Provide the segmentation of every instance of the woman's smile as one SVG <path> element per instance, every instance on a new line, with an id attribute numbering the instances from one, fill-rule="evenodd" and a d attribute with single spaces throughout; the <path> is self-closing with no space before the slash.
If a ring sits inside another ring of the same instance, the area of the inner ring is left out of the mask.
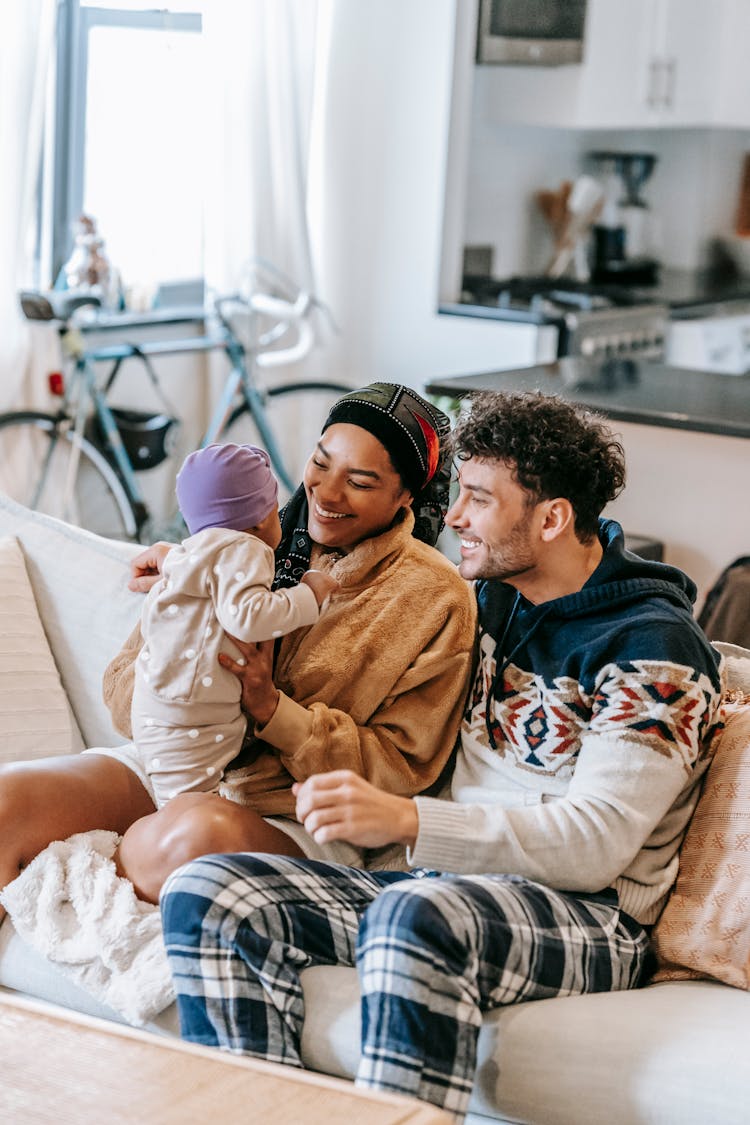
<path id="1" fill-rule="evenodd" d="M 340 519 L 347 518 L 347 513 L 333 511 L 325 509 L 315 500 L 314 505 L 316 515 L 320 518 L 337 520 Z"/>

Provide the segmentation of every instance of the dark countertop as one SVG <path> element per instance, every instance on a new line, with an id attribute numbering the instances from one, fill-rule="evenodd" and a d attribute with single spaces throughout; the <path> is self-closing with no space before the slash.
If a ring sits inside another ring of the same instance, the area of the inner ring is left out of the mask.
<path id="1" fill-rule="evenodd" d="M 702 306 L 738 302 L 747 302 L 750 298 L 750 277 L 723 278 L 709 271 L 689 271 L 670 269 L 661 269 L 656 284 L 629 287 L 634 299 L 667 304 L 675 311 L 683 309 L 698 309 Z"/>
<path id="2" fill-rule="evenodd" d="M 675 317 L 716 314 L 750 302 L 750 278 L 742 277 L 723 278 L 709 271 L 690 271 L 662 268 L 654 284 L 615 285 L 597 284 L 597 291 L 604 295 L 610 294 L 616 302 L 627 306 L 641 303 L 667 305 Z M 522 323 L 549 323 L 550 316 L 530 309 L 522 302 L 508 306 L 498 306 L 497 293 L 505 283 L 491 278 L 474 278 L 473 289 L 454 301 L 440 301 L 438 313 Z"/>
<path id="3" fill-rule="evenodd" d="M 746 438 L 750 438 L 750 374 L 737 376 L 672 367 L 663 364 L 629 360 L 602 362 L 566 357 L 554 363 L 518 369 L 436 378 L 426 383 L 424 388 L 431 394 L 457 397 L 478 390 L 540 390 L 594 409 L 614 420 Z"/>

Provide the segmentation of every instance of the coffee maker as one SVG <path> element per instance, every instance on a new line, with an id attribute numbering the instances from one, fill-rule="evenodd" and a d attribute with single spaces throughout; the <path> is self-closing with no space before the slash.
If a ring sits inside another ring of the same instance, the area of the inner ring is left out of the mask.
<path id="1" fill-rule="evenodd" d="M 657 158 L 653 153 L 599 152 L 588 153 L 596 166 L 605 194 L 604 204 L 598 222 L 593 228 L 593 246 L 592 281 L 626 284 L 649 284 L 657 281 L 659 263 L 652 255 L 655 239 L 654 218 L 641 194 L 644 185 L 652 174 Z"/>

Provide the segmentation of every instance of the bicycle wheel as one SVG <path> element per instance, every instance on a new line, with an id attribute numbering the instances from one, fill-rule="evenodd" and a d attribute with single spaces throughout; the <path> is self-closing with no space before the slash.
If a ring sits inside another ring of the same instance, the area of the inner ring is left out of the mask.
<path id="1" fill-rule="evenodd" d="M 104 536 L 122 539 L 137 539 L 137 521 L 128 497 L 115 471 L 100 451 L 85 438 L 73 432 L 69 418 L 33 411 L 22 411 L 0 415 L 0 486 L 11 498 L 28 507 L 85 528 Z"/>
<path id="2" fill-rule="evenodd" d="M 320 435 L 322 425 L 332 405 L 343 395 L 351 391 L 353 387 L 333 382 L 295 382 L 268 389 L 264 401 L 264 417 L 260 422 L 255 418 L 247 404 L 243 403 L 233 411 L 219 440 L 253 444 L 270 450 L 274 471 L 279 479 L 281 502 L 285 500 L 302 479 L 304 467 Z M 277 446 L 278 457 L 274 457 L 268 435 Z"/>

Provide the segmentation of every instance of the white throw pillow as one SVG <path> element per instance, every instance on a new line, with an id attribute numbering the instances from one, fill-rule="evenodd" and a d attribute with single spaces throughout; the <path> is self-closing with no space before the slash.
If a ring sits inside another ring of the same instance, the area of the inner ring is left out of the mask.
<path id="1" fill-rule="evenodd" d="M 64 690 L 42 626 L 20 546 L 15 538 L 7 536 L 0 539 L 0 679 L 0 763 L 70 753 L 81 749 L 83 743 Z"/>
<path id="2" fill-rule="evenodd" d="M 127 590 L 130 559 L 143 548 L 136 544 L 109 540 L 45 515 L 27 509 L 0 493 L 0 534 L 13 535 L 21 545 L 31 585 L 54 659 L 86 746 L 113 746 L 124 741 L 113 729 L 110 716 L 102 698 L 102 675 L 107 664 L 118 652 L 139 618 L 143 597 Z"/>

